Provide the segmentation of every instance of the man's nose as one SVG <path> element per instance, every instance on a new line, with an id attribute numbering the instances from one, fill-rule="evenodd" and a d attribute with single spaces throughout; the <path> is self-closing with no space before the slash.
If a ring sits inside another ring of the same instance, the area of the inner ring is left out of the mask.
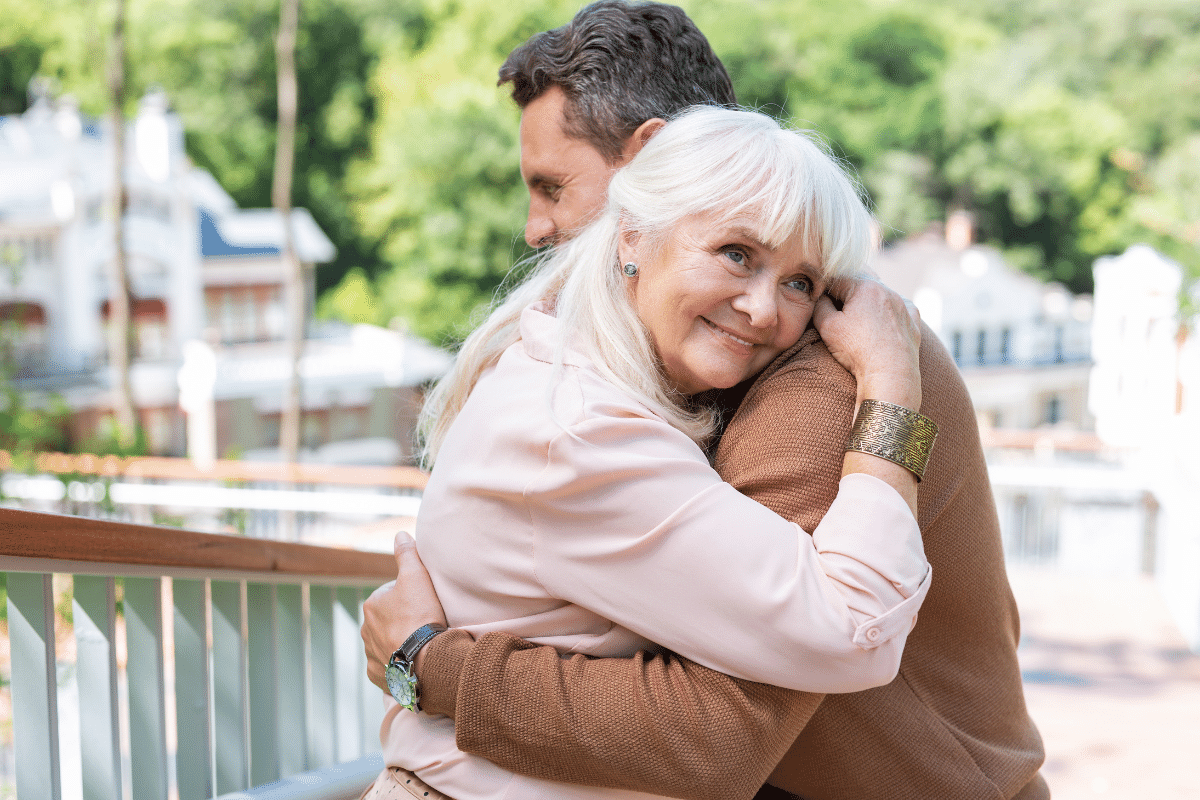
<path id="1" fill-rule="evenodd" d="M 525 230 L 525 240 L 530 247 L 537 248 L 552 244 L 557 233 L 557 227 L 548 213 L 539 209 L 531 202 Z"/>

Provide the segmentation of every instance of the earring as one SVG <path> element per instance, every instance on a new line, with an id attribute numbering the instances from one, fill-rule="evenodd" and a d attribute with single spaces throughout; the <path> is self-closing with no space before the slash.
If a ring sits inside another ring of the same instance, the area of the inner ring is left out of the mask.
<path id="1" fill-rule="evenodd" d="M 632 262 L 629 262 L 623 265 L 623 273 L 628 277 L 635 277 L 638 273 L 638 268 L 636 264 Z"/>

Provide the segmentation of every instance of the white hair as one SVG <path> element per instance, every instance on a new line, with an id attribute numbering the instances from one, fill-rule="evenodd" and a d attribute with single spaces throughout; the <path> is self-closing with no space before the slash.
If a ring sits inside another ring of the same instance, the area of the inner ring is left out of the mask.
<path id="1" fill-rule="evenodd" d="M 584 352 L 603 376 L 703 445 L 714 431 L 715 415 L 711 408 L 697 407 L 668 385 L 650 336 L 632 307 L 617 252 L 622 229 L 634 231 L 654 248 L 663 246 L 682 219 L 708 214 L 715 225 L 736 222 L 752 230 L 760 241 L 775 249 L 799 234 L 827 281 L 860 273 L 872 248 L 871 217 L 864 204 L 859 186 L 811 133 L 786 129 L 759 112 L 703 106 L 686 110 L 663 127 L 611 181 L 605 209 L 572 240 L 553 248 L 465 341 L 450 372 L 430 392 L 423 407 L 419 426 L 424 435 L 423 462 L 431 465 L 450 426 L 482 373 L 519 337 L 519 319 L 524 307 L 542 300 L 555 312 L 565 340 Z"/>

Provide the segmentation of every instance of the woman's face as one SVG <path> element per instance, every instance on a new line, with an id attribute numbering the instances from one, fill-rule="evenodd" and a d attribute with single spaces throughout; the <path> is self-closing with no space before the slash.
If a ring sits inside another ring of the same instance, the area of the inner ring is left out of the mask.
<path id="1" fill-rule="evenodd" d="M 760 242 L 749 225 L 716 223 L 707 215 L 686 218 L 656 254 L 637 233 L 623 233 L 619 253 L 622 261 L 638 264 L 638 276 L 627 279 L 636 313 L 648 329 L 673 389 L 689 395 L 715 388 L 729 388 L 756 374 L 799 339 L 811 319 L 815 303 L 825 289 L 818 266 L 797 235 L 775 250 Z"/>

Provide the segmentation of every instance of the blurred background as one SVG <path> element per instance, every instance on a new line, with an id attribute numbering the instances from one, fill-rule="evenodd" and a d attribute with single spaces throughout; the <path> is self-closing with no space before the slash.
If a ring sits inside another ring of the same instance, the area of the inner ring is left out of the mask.
<path id="1" fill-rule="evenodd" d="M 5 506 L 387 551 L 396 527 L 411 527 L 423 480 L 413 468 L 412 429 L 421 394 L 524 255 L 525 191 L 518 172 L 517 109 L 494 79 L 504 56 L 533 33 L 566 23 L 580 3 L 524 0 L 303 0 L 295 20 L 294 49 L 278 49 L 281 3 L 232 0 L 0 0 L 0 502 Z M 881 225 L 877 272 L 916 303 L 960 364 L 976 405 L 1025 628 L 1022 649 L 1030 706 L 1048 742 L 1047 776 L 1057 796 L 1200 797 L 1184 744 L 1200 735 L 1200 333 L 1200 4 L 1183 0 L 697 0 L 683 3 L 730 71 L 740 102 L 821 134 L 862 179 Z M 293 65 L 295 109 L 287 101 Z"/>

